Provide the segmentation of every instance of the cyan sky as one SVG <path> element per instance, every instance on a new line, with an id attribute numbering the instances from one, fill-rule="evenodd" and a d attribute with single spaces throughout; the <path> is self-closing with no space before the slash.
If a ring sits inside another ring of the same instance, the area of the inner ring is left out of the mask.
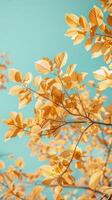
<path id="1" fill-rule="evenodd" d="M 91 54 L 85 51 L 84 47 L 84 43 L 77 46 L 73 46 L 72 41 L 68 38 L 64 36 L 64 34 L 67 28 L 65 21 L 64 15 L 67 13 L 73 13 L 86 16 L 90 8 L 94 5 L 99 5 L 98 0 L 92 0 L 94 1 L 86 0 L 23 0 L 0 0 L 0 52 L 7 52 L 10 56 L 13 62 L 13 67 L 20 69 L 24 72 L 31 71 L 34 75 L 38 74 L 34 67 L 34 62 L 44 56 L 52 58 L 60 51 L 67 51 L 69 57 L 68 64 L 74 63 L 78 63 L 78 70 L 83 71 L 89 72 L 89 76 L 92 77 L 92 71 L 96 69 L 100 66 L 104 65 L 103 58 L 91 59 Z M 39 167 L 39 162 L 29 155 L 30 151 L 26 146 L 26 139 L 20 139 L 16 138 L 8 142 L 3 141 L 4 134 L 7 129 L 1 122 L 2 119 L 8 118 L 11 111 L 18 111 L 18 103 L 16 97 L 10 96 L 8 95 L 8 91 L 10 84 L 7 85 L 7 90 L 3 91 L 0 91 L 0 152 L 4 153 L 8 153 L 10 152 L 14 153 L 16 157 L 21 155 L 26 161 L 27 165 L 26 170 L 30 171 L 35 170 L 38 165 Z M 33 107 L 33 104 L 32 105 L 22 110 L 26 117 L 31 115 Z M 9 161 L 5 158 L 7 165 Z"/>

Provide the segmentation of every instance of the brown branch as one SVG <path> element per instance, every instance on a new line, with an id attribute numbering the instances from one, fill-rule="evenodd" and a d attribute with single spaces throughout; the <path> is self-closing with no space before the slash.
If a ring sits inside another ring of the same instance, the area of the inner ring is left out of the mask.
<path id="1" fill-rule="evenodd" d="M 101 34 L 96 33 L 96 36 L 105 37 L 107 37 L 112 39 L 112 36 L 111 35 L 107 35 Z"/>
<path id="2" fill-rule="evenodd" d="M 79 189 L 89 190 L 90 191 L 101 195 L 105 195 L 107 198 L 107 195 L 100 191 L 96 189 L 95 190 L 91 188 L 88 186 L 78 186 L 74 184 L 68 185 L 62 185 L 64 184 L 60 185 L 64 188 L 68 188 Z M 57 187 L 58 185 L 59 184 L 55 184 L 47 185 L 43 183 L 36 183 L 34 184 L 39 185 L 47 187 Z"/>
<path id="3" fill-rule="evenodd" d="M 62 108 L 70 114 L 74 116 L 80 116 L 80 115 L 73 113 L 66 108 L 63 103 L 61 104 L 59 104 L 48 97 L 43 94 L 37 92 L 31 88 L 25 88 L 36 94 L 39 96 L 44 97 L 42 98 L 46 99 L 51 102 L 57 106 L 61 107 Z"/>
<path id="4" fill-rule="evenodd" d="M 16 197 L 21 200 L 25 200 L 24 199 L 20 197 L 15 193 L 11 190 L 12 195 Z M 8 185 L 3 183 L 2 181 L 0 184 L 5 187 L 9 190 L 10 189 Z"/>
<path id="5" fill-rule="evenodd" d="M 87 114 L 84 106 L 82 101 L 80 97 L 80 95 L 78 91 L 78 87 L 77 89 L 77 93 L 80 103 L 82 107 L 82 109 L 86 117 L 87 117 Z"/>
<path id="6" fill-rule="evenodd" d="M 105 174 L 106 167 L 108 164 L 110 155 L 112 148 L 112 141 L 110 145 L 111 146 L 109 146 L 106 159 L 104 165 L 104 176 Z"/>
<path id="7" fill-rule="evenodd" d="M 60 176 L 63 176 L 68 170 L 73 160 L 74 156 L 76 152 L 76 150 L 84 134 L 94 123 L 93 121 L 92 123 L 87 126 L 81 134 L 78 140 L 76 145 L 75 146 L 72 156 L 66 168 L 61 174 Z"/>
<path id="8" fill-rule="evenodd" d="M 95 124 L 108 126 L 112 126 L 112 124 L 110 123 L 108 123 L 96 121 L 91 120 L 88 116 L 80 115 L 82 114 L 77 114 L 73 113 L 65 107 L 63 103 L 61 104 L 63 105 L 56 103 L 58 102 L 55 102 L 51 99 L 48 97 L 47 97 L 43 94 L 39 93 L 34 90 L 30 88 L 27 88 L 27 89 L 36 94 L 50 101 L 56 105 L 62 108 L 66 111 L 71 115 L 76 117 L 77 116 L 85 118 L 90 121 L 90 122 Z"/>

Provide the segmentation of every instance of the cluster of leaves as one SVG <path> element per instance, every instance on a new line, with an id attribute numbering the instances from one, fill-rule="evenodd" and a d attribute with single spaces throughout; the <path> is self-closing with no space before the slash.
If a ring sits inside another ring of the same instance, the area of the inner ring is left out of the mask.
<path id="1" fill-rule="evenodd" d="M 21 113 L 12 112 L 9 119 L 3 121 L 9 128 L 9 129 L 5 136 L 5 140 L 24 135 L 28 137 L 28 145 L 32 153 L 39 160 L 47 161 L 47 165 L 40 167 L 35 173 L 27 174 L 22 170 L 23 164 L 22 159 L 15 163 L 17 167 L 11 167 L 5 172 L 0 174 L 0 185 L 3 191 L 4 199 L 15 199 L 34 200 L 38 199 L 43 200 L 47 199 L 43 192 L 46 186 L 50 188 L 56 200 L 66 200 L 75 195 L 74 191 L 78 189 L 82 189 L 86 191 L 76 198 L 79 200 L 94 200 L 98 198 L 111 199 L 112 189 L 112 181 L 110 164 L 112 161 L 111 151 L 112 145 L 112 141 L 111 137 L 112 133 L 112 104 L 105 106 L 105 104 L 107 97 L 103 95 L 103 91 L 112 86 L 112 71 L 108 68 L 104 67 L 94 72 L 94 77 L 98 80 L 97 84 L 93 79 L 85 83 L 87 73 L 83 72 L 79 73 L 76 69 L 76 65 L 72 64 L 66 67 L 66 72 L 65 67 L 68 57 L 66 52 L 62 52 L 55 56 L 53 61 L 48 58 L 43 58 L 35 63 L 36 69 L 46 77 L 42 78 L 37 76 L 33 77 L 30 71 L 23 76 L 22 72 L 16 69 L 11 69 L 9 74 L 10 80 L 16 84 L 10 90 L 10 94 L 18 97 L 20 109 L 27 105 L 34 100 L 36 101 L 34 109 L 34 116 L 30 118 L 24 118 Z M 90 91 L 91 87 L 96 91 L 94 97 L 91 97 Z M 27 185 L 34 188 L 27 195 Z M 77 173 L 79 173 L 79 178 L 75 177 Z M 71 188 L 71 192 L 66 190 Z M 96 150 L 97 155 L 94 154 Z"/>
<path id="2" fill-rule="evenodd" d="M 93 7 L 89 12 L 88 19 L 87 19 L 83 16 L 78 16 L 74 14 L 71 13 L 66 15 L 66 22 L 69 27 L 70 27 L 66 32 L 66 36 L 70 37 L 72 40 L 74 45 L 81 43 L 84 39 L 86 40 L 85 45 L 86 50 L 90 50 L 91 48 L 91 52 L 93 57 L 97 57 L 103 55 L 106 63 L 110 63 L 112 59 L 112 1 L 106 0 L 101 0 L 104 6 L 104 11 L 107 11 L 108 15 L 106 18 L 106 21 L 107 23 L 104 22 L 104 15 L 101 9 L 96 6 Z"/>
<path id="3" fill-rule="evenodd" d="M 6 70 L 9 64 L 10 66 L 11 63 L 7 54 L 3 53 L 0 53 L 0 90 L 3 89 L 5 89 L 5 84 L 7 81 L 7 77 L 6 73 L 3 72 L 6 71 Z"/>

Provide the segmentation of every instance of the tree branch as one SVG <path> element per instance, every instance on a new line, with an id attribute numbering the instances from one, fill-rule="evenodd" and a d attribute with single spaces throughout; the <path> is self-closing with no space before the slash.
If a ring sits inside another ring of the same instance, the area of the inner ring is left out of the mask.
<path id="1" fill-rule="evenodd" d="M 76 152 L 76 150 L 84 134 L 94 123 L 93 121 L 92 123 L 87 126 L 81 134 L 78 140 L 76 145 L 75 146 L 72 156 L 65 170 L 61 173 L 60 177 L 64 175 L 68 170 L 73 160 L 74 156 Z"/>

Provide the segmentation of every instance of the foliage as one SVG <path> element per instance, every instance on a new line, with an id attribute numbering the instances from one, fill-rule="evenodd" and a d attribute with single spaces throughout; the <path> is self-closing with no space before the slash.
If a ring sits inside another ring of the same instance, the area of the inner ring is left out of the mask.
<path id="1" fill-rule="evenodd" d="M 18 158 L 13 166 L 9 166 L 8 170 L 4 169 L 5 165 L 1 159 L 0 164 L 0 168 L 2 171 L 0 174 L 0 179 L 1 199 L 11 200 L 15 198 L 17 200 L 21 199 L 24 200 L 43 200 L 48 199 L 44 192 L 48 189 L 53 193 L 52 199 L 61 200 L 71 199 L 71 197 L 81 200 L 85 200 L 106 199 L 111 200 L 112 196 L 112 185 L 111 166 L 112 158 L 111 154 L 112 144 L 112 104 L 107 104 L 109 97 L 105 93 L 107 89 L 112 87 L 112 75 L 111 64 L 107 67 L 103 67 L 93 72 L 94 79 L 87 81 L 88 74 L 85 72 L 78 72 L 75 64 L 67 65 L 68 60 L 68 56 L 66 52 L 61 52 L 52 60 L 45 57 L 34 63 L 36 70 L 43 75 L 43 79 L 39 75 L 35 77 L 29 72 L 24 75 L 20 70 L 15 69 L 11 69 L 9 75 L 10 80 L 15 84 L 9 91 L 10 95 L 16 95 L 19 102 L 19 110 L 28 105 L 35 100 L 34 115 L 29 118 L 24 117 L 22 113 L 12 112 L 9 119 L 4 120 L 4 124 L 8 125 L 8 130 L 5 135 L 5 140 L 9 140 L 15 137 L 22 137 L 24 134 L 28 139 L 28 146 L 35 157 L 39 160 L 44 161 L 44 165 L 32 173 L 27 173 L 23 170 L 25 164 L 23 158 Z M 109 42 L 110 46 L 103 55 L 107 63 L 111 60 L 112 50 L 112 40 L 110 36 L 107 32 L 108 28 L 104 25 L 102 12 L 99 8 L 95 7 L 89 12 L 89 24 L 85 18 L 70 14 L 66 16 L 67 24 L 71 26 L 71 32 L 67 31 L 67 35 L 71 36 L 75 43 L 79 43 L 90 32 L 90 39 L 95 40 L 92 49 L 99 43 Z M 105 10 L 111 10 L 111 4 L 108 4 L 108 0 L 102 0 L 103 5 Z M 96 30 L 100 28 L 107 36 L 96 36 Z M 79 197 L 77 194 L 77 190 L 83 190 Z M 99 55 L 99 51 L 94 50 L 94 53 Z M 95 93 L 91 96 L 91 89 Z M 106 59 L 107 54 L 109 54 L 109 59 Z M 26 188 L 30 186 L 30 192 Z M 102 53 L 102 48 L 100 44 L 100 50 Z M 100 27 L 106 27 L 103 29 Z"/>
<path id="2" fill-rule="evenodd" d="M 103 3 L 105 13 L 106 12 L 108 12 L 108 14 L 106 18 L 106 21 L 107 23 L 104 22 L 104 14 L 101 9 L 96 6 L 93 7 L 89 12 L 88 19 L 87 19 L 83 16 L 78 16 L 74 14 L 71 13 L 66 15 L 66 22 L 67 24 L 70 28 L 67 30 L 65 35 L 71 38 L 73 42 L 74 45 L 81 43 L 84 39 L 86 39 L 85 46 L 86 50 L 90 50 L 91 48 L 91 52 L 93 57 L 97 57 L 103 55 L 106 63 L 110 63 L 112 58 L 112 1 L 106 0 L 101 0 L 102 4 Z"/>

